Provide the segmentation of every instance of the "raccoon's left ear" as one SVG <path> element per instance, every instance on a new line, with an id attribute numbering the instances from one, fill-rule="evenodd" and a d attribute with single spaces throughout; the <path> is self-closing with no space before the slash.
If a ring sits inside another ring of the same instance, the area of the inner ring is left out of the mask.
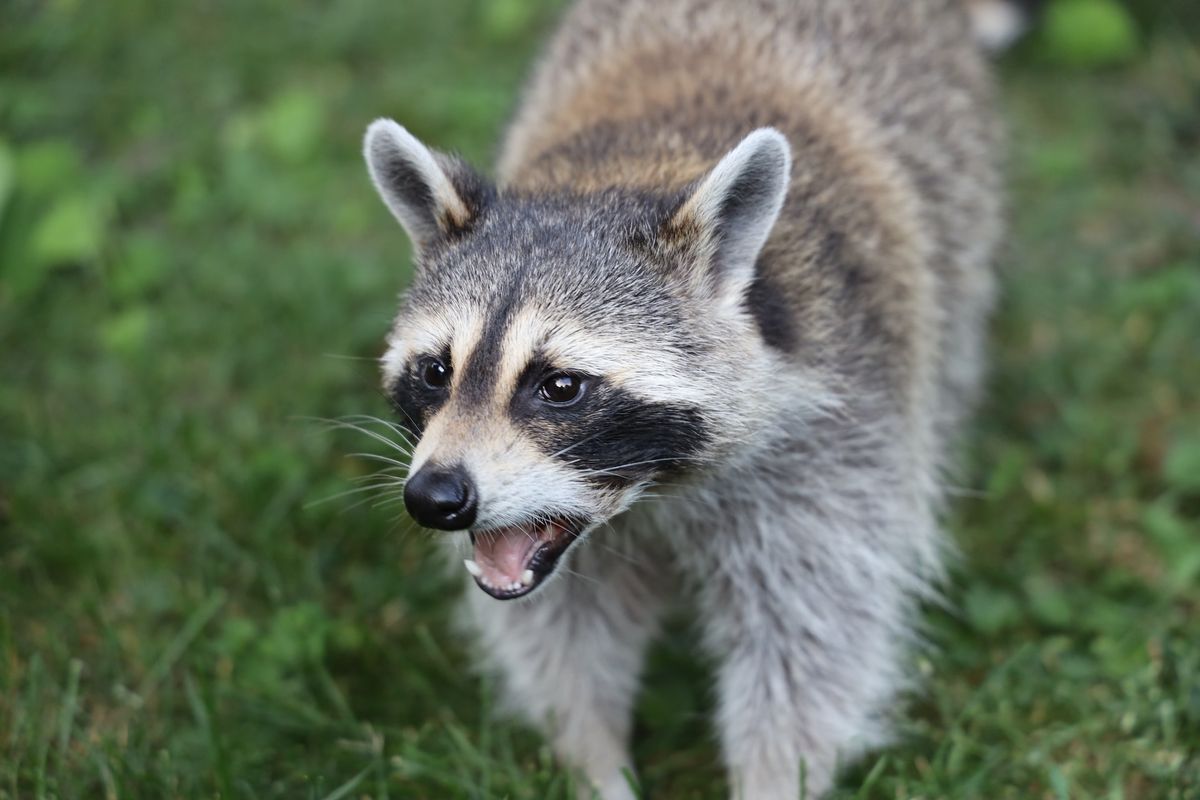
<path id="1" fill-rule="evenodd" d="M 419 251 L 440 237 L 466 230 L 476 221 L 493 192 L 492 188 L 462 160 L 429 149 L 403 127 L 389 119 L 378 119 L 369 126 L 364 139 L 364 155 L 372 181 L 384 202 L 409 235 L 415 249 Z"/>
<path id="2" fill-rule="evenodd" d="M 739 302 L 754 279 L 755 262 L 780 213 L 790 182 L 791 151 L 786 137 L 775 128 L 761 128 L 749 134 L 704 177 L 666 224 L 664 234 L 695 253 L 688 260 L 698 273 L 692 276 L 704 288 L 715 289 L 717 296 Z"/>

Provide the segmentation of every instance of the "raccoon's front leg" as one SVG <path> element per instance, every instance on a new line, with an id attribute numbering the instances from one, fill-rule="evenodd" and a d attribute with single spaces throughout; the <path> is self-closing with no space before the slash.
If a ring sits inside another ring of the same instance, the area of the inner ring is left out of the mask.
<path id="1" fill-rule="evenodd" d="M 739 800 L 791 800 L 821 797 L 832 785 L 838 761 L 885 738 L 884 716 L 898 686 L 912 578 L 887 549 L 888 531 L 838 523 L 835 516 L 816 515 L 810 510 L 791 518 L 774 508 L 768 517 L 742 516 L 737 528 L 712 535 L 702 592 L 706 643 L 718 660 L 718 726 L 734 799 Z"/>
<path id="2" fill-rule="evenodd" d="M 528 601 L 500 602 L 471 587 L 468 594 L 473 617 L 487 655 L 500 670 L 507 705 L 543 730 L 563 763 L 580 771 L 591 785 L 580 786 L 580 798 L 592 799 L 597 791 L 603 800 L 633 800 L 634 796 L 624 772 L 633 768 L 628 749 L 633 702 L 637 691 L 646 647 L 657 626 L 662 605 L 662 575 L 645 553 L 618 552 L 606 530 L 596 535 L 606 540 L 581 544 L 568 572 L 561 574 Z"/>

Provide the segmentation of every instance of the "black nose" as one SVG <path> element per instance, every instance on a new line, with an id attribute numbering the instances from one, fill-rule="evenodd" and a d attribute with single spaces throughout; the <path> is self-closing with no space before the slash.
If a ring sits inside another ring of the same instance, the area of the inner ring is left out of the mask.
<path id="1" fill-rule="evenodd" d="M 465 469 L 460 466 L 445 468 L 427 464 L 407 480 L 404 493 L 405 504 L 410 514 L 417 522 L 426 527 L 447 530 L 460 530 L 470 527 L 475 520 L 477 509 L 477 497 L 474 485 Z"/>

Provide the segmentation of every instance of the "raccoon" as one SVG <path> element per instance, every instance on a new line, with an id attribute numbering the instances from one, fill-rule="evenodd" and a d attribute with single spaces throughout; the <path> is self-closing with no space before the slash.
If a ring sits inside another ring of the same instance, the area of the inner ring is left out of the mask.
<path id="1" fill-rule="evenodd" d="M 954 437 L 979 390 L 985 322 L 994 298 L 991 265 L 1001 231 L 997 128 L 988 71 L 965 0 L 580 0 L 569 9 L 531 79 L 501 147 L 495 182 L 384 118 L 369 125 L 363 150 L 374 186 L 413 244 L 415 272 L 382 356 L 383 387 L 415 444 L 403 497 L 410 515 L 464 559 L 468 614 L 487 662 L 501 674 L 507 704 L 543 730 L 562 761 L 585 777 L 583 797 L 633 798 L 630 717 L 645 653 L 666 611 L 681 604 L 693 610 L 716 668 L 716 725 L 733 797 L 763 800 L 820 796 L 831 787 L 839 764 L 888 740 L 893 707 L 907 686 L 916 605 L 934 595 L 947 548 L 937 522 Z"/>

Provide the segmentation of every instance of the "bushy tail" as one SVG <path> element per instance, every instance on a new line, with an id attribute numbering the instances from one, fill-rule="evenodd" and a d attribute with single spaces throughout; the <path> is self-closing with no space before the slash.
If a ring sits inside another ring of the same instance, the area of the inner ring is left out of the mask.
<path id="1" fill-rule="evenodd" d="M 998 52 L 1010 46 L 1027 31 L 1041 3 L 1037 0 L 966 0 L 975 38 L 983 48 L 991 52 Z"/>

